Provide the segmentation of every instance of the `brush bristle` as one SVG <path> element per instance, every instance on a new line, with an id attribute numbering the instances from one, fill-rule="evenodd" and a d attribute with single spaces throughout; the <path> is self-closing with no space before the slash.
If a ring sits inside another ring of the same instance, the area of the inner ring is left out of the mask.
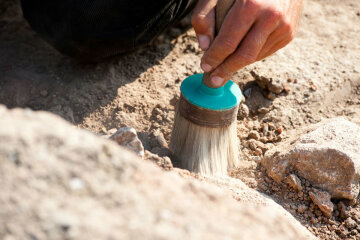
<path id="1" fill-rule="evenodd" d="M 229 168 L 238 166 L 239 145 L 236 126 L 236 120 L 230 125 L 226 127 L 216 128 L 212 128 L 200 126 L 193 123 L 184 118 L 177 110 L 176 112 L 174 124 L 171 138 L 170 147 L 173 153 L 181 162 L 181 167 L 193 172 L 199 173 L 203 175 L 222 176 L 226 175 Z"/>

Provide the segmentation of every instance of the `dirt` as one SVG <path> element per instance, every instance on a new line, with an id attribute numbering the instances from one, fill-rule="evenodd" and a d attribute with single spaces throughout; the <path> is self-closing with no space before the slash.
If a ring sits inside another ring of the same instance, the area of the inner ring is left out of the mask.
<path id="1" fill-rule="evenodd" d="M 300 192 L 293 190 L 288 185 L 278 185 L 269 178 L 259 164 L 262 155 L 269 149 L 285 139 L 300 133 L 304 127 L 327 118 L 342 116 L 360 125 L 360 24 L 360 1 L 354 0 L 334 1 L 306 0 L 304 6 L 304 11 L 296 39 L 288 46 L 271 57 L 242 69 L 232 79 L 239 85 L 245 94 L 244 107 L 249 109 L 248 114 L 238 117 L 238 135 L 241 140 L 242 156 L 242 165 L 231 172 L 231 176 L 242 180 L 249 186 L 269 195 L 297 218 L 300 222 L 321 239 L 360 239 L 360 206 L 341 201 L 336 203 L 336 210 L 331 218 L 324 217 L 321 212 L 310 200 L 307 190 L 312 187 L 302 179 L 305 188 Z M 168 143 L 174 116 L 174 107 L 179 97 L 179 88 L 182 80 L 190 75 L 201 72 L 199 65 L 202 52 L 198 46 L 194 32 L 186 21 L 171 28 L 159 37 L 153 45 L 127 56 L 120 56 L 100 64 L 82 65 L 57 52 L 37 35 L 22 18 L 19 1 L 3 0 L 0 7 L 0 102 L 11 108 L 18 107 L 49 111 L 61 116 L 75 125 L 101 135 L 108 135 L 116 129 L 123 126 L 130 126 L 136 129 L 147 151 L 161 155 L 171 155 L 155 137 L 160 131 Z"/>

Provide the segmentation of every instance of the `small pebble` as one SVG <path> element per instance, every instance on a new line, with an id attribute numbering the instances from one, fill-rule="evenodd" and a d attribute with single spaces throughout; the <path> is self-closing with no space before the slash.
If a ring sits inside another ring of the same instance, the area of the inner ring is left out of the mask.
<path id="1" fill-rule="evenodd" d="M 284 89 L 283 85 L 281 84 L 283 83 L 277 82 L 272 81 L 268 83 L 268 87 L 269 91 L 270 91 L 276 94 L 280 94 Z"/>
<path id="2" fill-rule="evenodd" d="M 313 91 L 317 91 L 318 88 L 313 81 L 312 83 L 311 81 L 310 85 L 310 89 Z"/>
<path id="3" fill-rule="evenodd" d="M 239 107 L 238 114 L 237 116 L 238 120 L 242 120 L 249 117 L 250 112 L 248 106 L 245 104 L 240 104 Z"/>
<path id="4" fill-rule="evenodd" d="M 302 191 L 302 187 L 300 179 L 295 175 L 294 174 L 290 174 L 287 178 L 286 182 L 290 185 L 289 186 L 298 191 Z"/>
<path id="5" fill-rule="evenodd" d="M 334 207 L 333 203 L 331 201 L 331 197 L 329 193 L 324 191 L 316 190 L 318 189 L 313 189 L 310 193 L 309 191 L 309 195 L 311 199 L 320 209 L 324 214 L 325 216 L 330 217 L 331 217 Z"/>
<path id="6" fill-rule="evenodd" d="M 252 88 L 249 88 L 244 91 L 244 95 L 248 98 L 251 96 Z"/>
<path id="7" fill-rule="evenodd" d="M 260 108 L 256 111 L 261 114 L 265 114 L 269 112 L 271 110 L 269 108 L 264 107 Z"/>
<path id="8" fill-rule="evenodd" d="M 257 148 L 254 152 L 255 155 L 257 156 L 261 156 L 263 153 L 261 149 Z"/>
<path id="9" fill-rule="evenodd" d="M 289 84 L 287 83 L 286 83 L 284 88 L 284 92 L 287 94 L 289 94 L 291 92 L 291 88 Z"/>
<path id="10" fill-rule="evenodd" d="M 307 206 L 303 204 L 299 205 L 297 208 L 297 212 L 299 213 L 303 213 L 307 210 Z"/>
<path id="11" fill-rule="evenodd" d="M 144 148 L 142 143 L 138 137 L 135 129 L 130 127 L 122 127 L 111 136 L 110 135 L 110 139 L 115 141 L 116 142 L 120 145 L 129 149 L 136 153 L 138 155 L 142 157 L 144 156 Z"/>
<path id="12" fill-rule="evenodd" d="M 276 95 L 272 92 L 269 92 L 266 96 L 267 99 L 272 100 L 272 101 L 276 99 Z"/>
<path id="13" fill-rule="evenodd" d="M 345 226 L 349 229 L 357 228 L 356 227 L 357 225 L 356 220 L 355 222 L 352 218 L 348 217 L 345 221 Z"/>
<path id="14" fill-rule="evenodd" d="M 248 137 L 249 139 L 253 139 L 258 140 L 260 139 L 260 135 L 257 131 L 253 130 L 249 132 Z"/>

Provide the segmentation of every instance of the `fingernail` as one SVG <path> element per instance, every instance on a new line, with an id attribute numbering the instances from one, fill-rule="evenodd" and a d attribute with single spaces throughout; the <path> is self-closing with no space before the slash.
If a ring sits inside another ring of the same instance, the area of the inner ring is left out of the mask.
<path id="1" fill-rule="evenodd" d="M 200 65 L 202 66 L 201 67 L 204 72 L 210 72 L 212 69 L 213 68 L 209 65 L 205 63 L 204 63 Z"/>
<path id="2" fill-rule="evenodd" d="M 198 35 L 198 37 L 199 45 L 202 50 L 206 50 L 209 47 L 210 43 L 210 37 L 206 35 Z"/>
<path id="3" fill-rule="evenodd" d="M 211 81 L 214 86 L 220 87 L 223 83 L 224 79 L 220 77 L 216 76 L 215 76 L 211 78 Z"/>

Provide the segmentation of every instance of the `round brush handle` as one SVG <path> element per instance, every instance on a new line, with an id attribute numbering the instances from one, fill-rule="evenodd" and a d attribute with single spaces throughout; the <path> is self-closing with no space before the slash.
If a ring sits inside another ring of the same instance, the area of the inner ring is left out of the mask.
<path id="1" fill-rule="evenodd" d="M 215 36 L 217 35 L 220 30 L 220 29 L 225 17 L 232 6 L 234 4 L 235 0 L 218 0 L 218 2 L 216 6 L 216 10 L 215 19 L 216 20 L 215 27 Z M 211 83 L 210 80 L 211 71 L 207 73 L 204 73 L 203 80 L 203 82 L 207 87 L 214 88 Z"/>

